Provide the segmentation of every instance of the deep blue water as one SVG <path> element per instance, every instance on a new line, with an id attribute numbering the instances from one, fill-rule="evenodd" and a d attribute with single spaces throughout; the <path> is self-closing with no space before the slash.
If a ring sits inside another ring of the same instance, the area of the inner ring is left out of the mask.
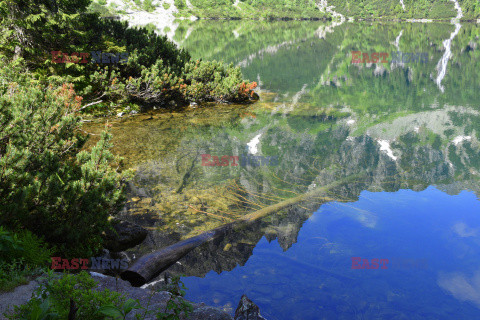
<path id="1" fill-rule="evenodd" d="M 284 252 L 276 240 L 269 242 L 264 238 L 257 244 L 252 255 L 244 266 L 238 266 L 231 271 L 218 274 L 211 270 L 204 278 L 188 277 L 182 279 L 187 287 L 187 299 L 214 305 L 233 311 L 241 295 L 245 293 L 257 304 L 268 319 L 288 320 L 295 319 L 480 319 L 480 253 L 478 249 L 480 242 L 480 203 L 473 192 L 463 191 L 456 195 L 450 195 L 433 187 L 422 191 L 400 190 L 396 192 L 362 192 L 359 201 L 352 203 L 331 202 L 323 205 L 302 225 L 297 242 Z M 390 259 L 386 269 L 352 269 L 352 257 Z"/>

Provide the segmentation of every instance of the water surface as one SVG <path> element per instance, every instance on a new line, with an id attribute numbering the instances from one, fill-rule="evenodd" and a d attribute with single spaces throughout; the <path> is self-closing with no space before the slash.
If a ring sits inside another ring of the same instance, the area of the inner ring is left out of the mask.
<path id="1" fill-rule="evenodd" d="M 129 252 L 135 257 L 236 219 L 248 213 L 347 177 L 360 177 L 318 197 L 277 212 L 254 224 L 194 250 L 168 271 L 184 274 L 188 299 L 218 306 L 232 313 L 241 295 L 245 293 L 260 306 L 267 319 L 480 319 L 480 275 L 479 270 L 480 218 L 479 188 L 480 150 L 478 131 L 480 127 L 479 26 L 471 24 L 371 23 L 345 23 L 335 26 L 319 22 L 199 21 L 177 24 L 173 40 L 191 52 L 193 58 L 220 59 L 241 67 L 245 77 L 258 82 L 261 101 L 249 106 L 222 106 L 198 107 L 172 114 L 160 113 L 116 121 L 113 125 L 117 153 L 127 157 L 128 166 L 137 168 L 136 175 L 129 185 L 130 201 L 124 216 L 155 231 L 142 248 Z M 428 62 L 352 64 L 352 51 L 381 52 L 428 53 Z M 250 155 L 278 158 L 278 164 L 273 166 L 202 166 L 202 154 L 235 156 Z M 389 259 L 388 269 L 352 269 L 352 256 L 367 259 Z"/>

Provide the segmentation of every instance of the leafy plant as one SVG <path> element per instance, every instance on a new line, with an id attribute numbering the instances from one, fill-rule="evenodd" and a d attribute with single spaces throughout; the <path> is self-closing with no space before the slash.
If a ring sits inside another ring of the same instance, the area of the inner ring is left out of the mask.
<path id="1" fill-rule="evenodd" d="M 188 99 L 198 102 L 207 101 L 228 102 L 226 101 L 241 102 L 248 101 L 253 95 L 253 90 L 256 86 L 256 82 L 246 83 L 242 80 L 241 72 L 239 67 L 235 67 L 231 64 L 227 66 L 220 62 L 214 61 L 209 62 L 199 61 L 187 63 L 185 67 L 186 81 L 188 85 L 186 87 L 186 95 Z"/>
<path id="2" fill-rule="evenodd" d="M 171 295 L 169 300 L 168 300 L 164 311 L 156 314 L 157 319 L 162 320 L 178 320 L 182 319 L 182 315 L 188 316 L 193 310 L 193 306 L 187 301 L 183 299 L 185 292 L 186 288 L 184 284 L 181 280 L 180 276 L 174 276 L 170 285 L 168 289 Z"/>
<path id="3" fill-rule="evenodd" d="M 97 283 L 87 272 L 83 271 L 77 275 L 65 274 L 59 278 L 50 271 L 44 278 L 39 279 L 41 283 L 31 300 L 24 305 L 15 307 L 14 313 L 8 316 L 9 319 L 70 319 L 69 316 L 75 319 L 96 320 L 103 320 L 107 316 L 113 315 L 114 319 L 118 319 L 117 314 L 113 310 L 117 307 L 119 314 L 124 318 L 132 310 L 138 307 L 138 302 L 129 300 L 125 301 L 125 297 L 119 293 L 105 289 L 102 291 L 95 290 Z"/>
<path id="4" fill-rule="evenodd" d="M 103 306 L 98 309 L 97 313 L 110 317 L 114 319 L 125 319 L 128 314 L 129 313 L 133 310 L 136 309 L 140 309 L 142 308 L 138 300 L 129 299 L 120 307 L 118 307 L 112 304 L 106 305 Z"/>
<path id="5" fill-rule="evenodd" d="M 0 291 L 8 291 L 21 284 L 27 283 L 29 279 L 35 275 L 39 274 L 46 265 L 51 255 L 51 250 L 47 248 L 43 241 L 27 230 L 23 230 L 17 233 L 10 232 L 0 225 Z"/>
<path id="6" fill-rule="evenodd" d="M 56 311 L 52 309 L 52 307 L 51 302 L 49 297 L 42 301 L 39 300 L 34 302 L 31 306 L 31 310 L 29 310 L 29 313 L 25 315 L 25 319 L 32 320 L 54 320 L 61 319 Z"/>
<path id="7" fill-rule="evenodd" d="M 15 234 L 13 234 L 8 231 L 2 226 L 0 226 L 0 259 L 4 260 L 12 260 L 12 258 L 18 256 L 24 250 Z"/>
<path id="8" fill-rule="evenodd" d="M 24 259 L 18 259 L 8 262 L 0 261 L 0 292 L 4 292 L 9 291 L 20 285 L 28 283 L 29 280 L 35 276 L 41 274 L 43 270 L 39 267 L 35 267 L 30 265 L 25 264 Z"/>

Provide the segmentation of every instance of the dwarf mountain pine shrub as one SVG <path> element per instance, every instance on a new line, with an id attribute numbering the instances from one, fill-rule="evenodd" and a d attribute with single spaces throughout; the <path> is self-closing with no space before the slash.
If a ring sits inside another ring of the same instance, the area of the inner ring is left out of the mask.
<path id="1" fill-rule="evenodd" d="M 0 224 L 12 230 L 24 228 L 43 238 L 48 242 L 56 246 L 59 251 L 67 257 L 72 255 L 89 256 L 101 247 L 101 234 L 109 226 L 108 217 L 116 212 L 123 200 L 121 182 L 124 175 L 117 172 L 110 166 L 118 161 L 109 151 L 111 135 L 106 132 L 102 133 L 100 141 L 89 151 L 81 150 L 87 138 L 80 130 L 81 124 L 78 114 L 82 98 L 76 95 L 71 84 L 65 84 L 60 87 L 50 85 L 46 87 L 28 75 L 20 66 L 1 61 L 0 74 Z"/>

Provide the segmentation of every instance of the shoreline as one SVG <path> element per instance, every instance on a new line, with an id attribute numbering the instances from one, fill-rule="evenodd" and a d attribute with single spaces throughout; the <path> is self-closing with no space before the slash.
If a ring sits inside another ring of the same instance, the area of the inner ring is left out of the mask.
<path id="1" fill-rule="evenodd" d="M 141 305 L 151 311 L 163 310 L 172 294 L 166 291 L 160 291 L 150 290 L 146 288 L 139 288 L 131 286 L 128 282 L 117 278 L 94 272 L 87 272 L 97 283 L 95 290 L 100 291 L 107 289 L 125 295 L 126 299 L 138 299 Z M 26 304 L 34 292 L 41 282 L 40 277 L 37 277 L 26 284 L 17 287 L 12 291 L 0 293 L 0 320 L 7 319 L 2 313 L 13 311 L 13 306 Z M 209 306 L 203 303 L 196 303 L 189 301 L 193 307 L 193 311 L 187 319 L 192 320 L 202 320 L 206 319 L 219 320 L 233 320 L 234 318 L 227 312 L 215 307 Z M 144 314 L 145 310 L 133 310 L 127 315 L 126 319 L 135 319 L 136 314 L 140 315 Z M 154 315 L 144 317 L 145 320 L 156 319 Z M 63 276 L 60 273 L 58 277 Z"/>

